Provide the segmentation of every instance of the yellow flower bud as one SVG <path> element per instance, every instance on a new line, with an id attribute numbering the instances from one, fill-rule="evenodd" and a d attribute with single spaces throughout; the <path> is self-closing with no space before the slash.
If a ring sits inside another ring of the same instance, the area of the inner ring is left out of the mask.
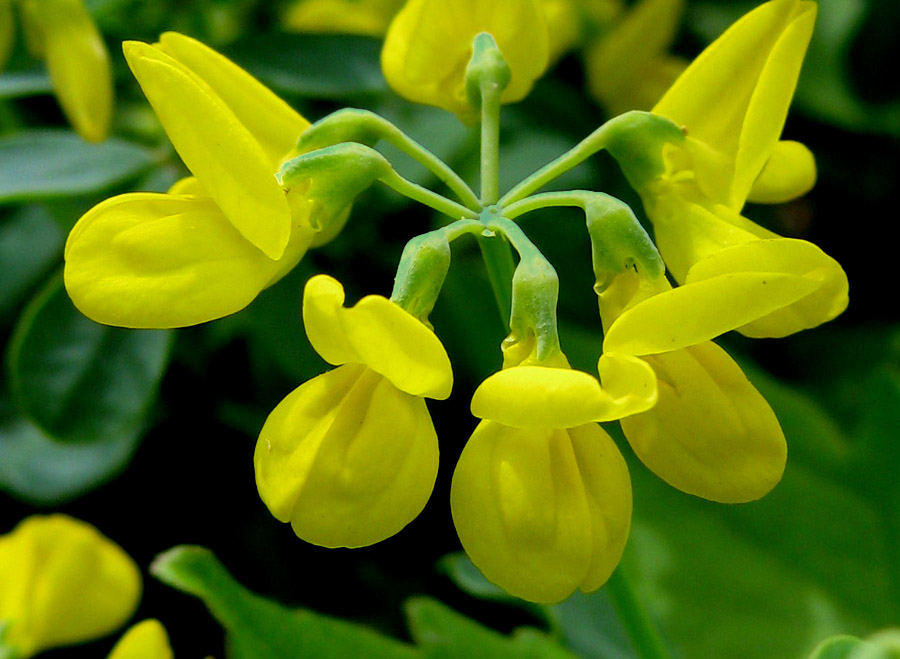
<path id="1" fill-rule="evenodd" d="M 88 524 L 64 515 L 32 516 L 21 522 L 13 531 L 0 537 L 0 621 L 8 624 L 5 642 L 23 659 L 51 648 L 79 643 L 106 635 L 124 624 L 136 609 L 141 593 L 141 573 L 133 561 L 121 548 Z"/>
<path id="2" fill-rule="evenodd" d="M 152 619 L 147 619 L 131 627 L 116 644 L 107 659 L 174 659 L 174 654 L 171 648 L 166 630 L 158 620 Z"/>

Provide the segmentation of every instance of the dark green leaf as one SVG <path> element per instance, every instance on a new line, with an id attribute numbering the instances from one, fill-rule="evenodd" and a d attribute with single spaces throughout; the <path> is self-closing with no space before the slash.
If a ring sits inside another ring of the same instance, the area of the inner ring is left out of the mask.
<path id="1" fill-rule="evenodd" d="M 150 569 L 151 573 L 166 584 L 201 599 L 227 632 L 232 659 L 296 659 L 302 657 L 321 659 L 345 659 L 353 657 L 377 657 L 381 659 L 420 659 L 424 656 L 415 648 L 356 624 L 304 610 L 290 609 L 253 593 L 236 581 L 209 549 L 195 546 L 179 546 L 157 557 Z"/>
<path id="2" fill-rule="evenodd" d="M 99 145 L 87 143 L 70 130 L 31 130 L 0 138 L 0 203 L 102 192 L 139 175 L 154 163 L 151 153 L 144 148 L 112 137 Z"/>
<path id="3" fill-rule="evenodd" d="M 54 438 L 67 441 L 97 441 L 132 435 L 143 425 L 168 361 L 173 333 L 167 331 L 131 330 L 99 325 L 88 319 L 75 309 L 64 290 L 62 276 L 57 276 L 29 305 L 16 327 L 10 347 L 9 362 L 14 399 L 22 412 Z"/>
<path id="4" fill-rule="evenodd" d="M 14 311 L 60 261 L 65 237 L 58 224 L 41 208 L 29 205 L 0 220 L 0 320 L 4 325 Z"/>
<path id="5" fill-rule="evenodd" d="M 80 495 L 107 481 L 128 463 L 141 437 L 134 432 L 129 436 L 118 436 L 87 444 L 65 444 L 55 441 L 35 425 L 16 412 L 8 398 L 0 394 L 0 489 L 19 499 L 35 505 L 48 506 L 57 505 Z"/>
<path id="6" fill-rule="evenodd" d="M 257 35 L 241 41 L 226 50 L 226 54 L 274 90 L 284 94 L 324 98 L 341 98 L 387 91 L 387 85 L 381 72 L 380 61 L 381 40 L 361 36 L 272 33 Z"/>

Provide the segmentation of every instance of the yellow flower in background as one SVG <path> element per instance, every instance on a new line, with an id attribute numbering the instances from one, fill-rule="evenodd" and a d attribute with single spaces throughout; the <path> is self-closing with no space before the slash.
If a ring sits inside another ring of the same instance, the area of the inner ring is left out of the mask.
<path id="1" fill-rule="evenodd" d="M 329 363 L 340 366 L 303 384 L 283 400 L 269 416 L 259 436 L 254 459 L 257 485 L 261 497 L 275 518 L 291 524 L 297 536 L 311 543 L 329 547 L 355 547 L 374 544 L 398 532 L 420 513 L 432 491 L 438 468 L 438 440 L 423 397 L 446 399 L 452 387 L 452 368 L 443 346 L 430 329 L 389 299 L 368 295 L 351 308 L 343 308 L 344 292 L 339 282 L 322 274 L 307 282 L 303 304 L 304 325 L 313 348 Z"/>
<path id="2" fill-rule="evenodd" d="M 664 275 L 654 280 L 632 271 L 619 274 L 598 296 L 604 327 L 604 352 L 641 357 L 654 371 L 658 382 L 658 398 L 655 407 L 619 420 L 625 435 L 639 459 L 667 483 L 690 494 L 725 503 L 747 502 L 764 496 L 780 481 L 786 463 L 787 447 L 780 425 L 769 405 L 727 353 L 710 340 L 803 296 L 809 289 L 798 289 L 791 275 L 744 273 L 720 276 L 672 289 Z"/>
<path id="3" fill-rule="evenodd" d="M 549 42 L 548 25 L 540 3 L 536 0 L 497 0 L 493 2 L 480 2 L 476 0 L 409 0 L 393 21 L 387 33 L 382 53 L 382 69 L 389 84 L 397 93 L 411 101 L 445 108 L 466 120 L 472 118 L 474 110 L 469 103 L 465 83 L 466 68 L 473 53 L 473 40 L 479 33 L 486 32 L 492 35 L 510 68 L 512 76 L 501 97 L 501 102 L 510 103 L 520 100 L 527 95 L 536 79 L 542 75 L 549 63 Z"/>
<path id="4" fill-rule="evenodd" d="M 667 143 L 662 149 L 663 171 L 649 179 L 638 173 L 629 175 L 641 195 L 648 215 L 653 223 L 657 245 L 676 281 L 692 284 L 720 276 L 753 274 L 792 277 L 798 290 L 806 293 L 737 329 L 751 337 L 778 337 L 816 326 L 839 315 L 847 306 L 848 281 L 840 265 L 810 242 L 780 237 L 739 214 L 747 198 L 770 202 L 784 201 L 806 193 L 815 181 L 814 158 L 803 145 L 779 140 L 815 20 L 816 4 L 802 0 L 772 0 L 746 15 L 709 46 L 689 67 L 652 111 L 682 126 L 686 135 L 680 143 Z"/>
<path id="5" fill-rule="evenodd" d="M 64 515 L 34 516 L 24 520 L 9 533 L 0 537 L 0 623 L 7 624 L 6 633 L 0 644 L 10 648 L 22 659 L 51 648 L 79 643 L 106 635 L 123 625 L 135 611 L 141 594 L 141 574 L 133 560 L 117 545 L 86 523 Z"/>
<path id="6" fill-rule="evenodd" d="M 393 18 L 403 5 L 405 0 L 299 0 L 289 5 L 282 18 L 282 25 L 289 30 L 312 33 L 340 33 L 365 35 L 379 37 L 385 34 Z"/>
<path id="7" fill-rule="evenodd" d="M 624 460 L 610 436 L 593 421 L 609 420 L 648 409 L 656 402 L 656 384 L 652 370 L 637 359 L 624 359 L 621 364 L 600 370 L 606 392 L 592 375 L 570 369 L 563 356 L 557 365 L 516 365 L 490 376 L 476 391 L 472 401 L 472 413 L 483 420 L 472 434 L 456 466 L 451 487 L 451 508 L 456 529 L 466 553 L 487 579 L 516 596 L 533 602 L 552 603 L 563 600 L 578 588 L 588 593 L 605 584 L 621 557 L 629 532 L 632 506 L 630 477 Z M 615 386 L 619 368 L 631 373 L 627 386 Z"/>
<path id="8" fill-rule="evenodd" d="M 282 277 L 301 259 L 313 239 L 309 203 L 300 193 L 287 195 L 274 176 L 309 123 L 244 70 L 203 44 L 178 33 L 165 33 L 157 45 L 126 41 L 124 50 L 127 61 L 177 151 L 194 176 L 177 183 L 168 194 L 132 193 L 109 198 L 86 213 L 73 228 L 66 245 L 65 285 L 73 302 L 84 314 L 100 323 L 137 328 L 163 328 L 193 325 L 237 312 L 251 302 L 262 290 Z"/>
<path id="9" fill-rule="evenodd" d="M 687 66 L 686 60 L 666 53 L 677 33 L 684 10 L 684 0 L 640 0 L 629 9 L 612 18 L 596 36 L 589 37 L 584 47 L 585 74 L 588 91 L 614 116 L 629 110 L 648 110 L 657 102 Z"/>
<path id="10" fill-rule="evenodd" d="M 20 0 L 22 26 L 28 49 L 35 56 L 44 59 L 57 97 L 66 117 L 81 137 L 89 142 L 100 142 L 108 136 L 113 107 L 113 85 L 109 55 L 101 35 L 81 0 Z M 14 20 L 11 0 L 0 0 L 0 70 L 2 70 L 13 45 Z"/>
<path id="11" fill-rule="evenodd" d="M 158 620 L 148 619 L 136 624 L 129 629 L 116 644 L 107 659 L 174 659 L 174 654 L 169 643 L 168 636 L 164 627 Z"/>

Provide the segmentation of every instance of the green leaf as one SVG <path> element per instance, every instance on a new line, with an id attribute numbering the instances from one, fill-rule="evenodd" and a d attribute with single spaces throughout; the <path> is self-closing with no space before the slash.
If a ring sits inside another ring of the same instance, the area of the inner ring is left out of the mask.
<path id="1" fill-rule="evenodd" d="M 484 626 L 431 598 L 416 597 L 406 601 L 405 608 L 413 637 L 420 646 L 427 651 L 429 659 L 451 659 L 464 657 L 468 659 L 575 659 L 573 655 L 545 634 L 535 629 L 521 628 L 508 637 Z"/>
<path id="2" fill-rule="evenodd" d="M 111 138 L 100 144 L 88 144 L 73 132 L 64 130 L 28 130 L 0 138 L 0 162 L 4 163 L 0 171 L 0 203 L 94 193 L 105 191 L 144 172 L 154 163 L 153 156 L 147 149 L 119 139 Z"/>
<path id="3" fill-rule="evenodd" d="M 60 227 L 46 211 L 36 206 L 26 206 L 0 220 L 0 323 L 5 325 L 17 308 L 61 260 L 65 237 Z"/>
<path id="4" fill-rule="evenodd" d="M 19 409 L 48 434 L 62 441 L 95 441 L 133 435 L 143 426 L 168 361 L 173 333 L 168 331 L 122 329 L 96 324 L 77 311 L 65 293 L 61 275 L 54 278 L 26 309 L 14 332 L 9 351 L 9 368 L 14 399 Z"/>
<path id="5" fill-rule="evenodd" d="M 417 649 L 392 638 L 381 635 L 360 625 L 300 609 L 290 609 L 251 592 L 238 583 L 208 548 L 194 546 L 179 546 L 159 555 L 150 567 L 151 573 L 164 583 L 201 599 L 228 633 L 229 656 L 233 659 L 296 659 L 300 657 L 314 657 L 318 659 L 345 659 L 349 657 L 377 657 L 381 659 L 421 659 L 424 655 Z"/>
<path id="6" fill-rule="evenodd" d="M 865 640 L 845 635 L 835 636 L 824 641 L 815 649 L 808 659 L 900 659 L 900 631 L 892 629 L 880 632 Z"/>
<path id="7" fill-rule="evenodd" d="M 0 77 L 0 100 L 12 99 L 53 93 L 52 83 L 45 69 L 32 69 L 21 71 L 4 71 Z"/>
<path id="8" fill-rule="evenodd" d="M 271 33 L 258 35 L 242 40 L 226 50 L 227 55 L 274 90 L 283 94 L 334 99 L 387 92 L 387 84 L 381 72 L 380 61 L 381 40 L 353 35 L 330 35 Z"/>
<path id="9" fill-rule="evenodd" d="M 140 438 L 139 433 L 109 438 L 87 444 L 65 444 L 57 442 L 15 410 L 9 397 L 0 392 L 0 486 L 0 490 L 31 504 L 41 506 L 55 506 L 78 496 L 109 480 L 130 461 Z"/>

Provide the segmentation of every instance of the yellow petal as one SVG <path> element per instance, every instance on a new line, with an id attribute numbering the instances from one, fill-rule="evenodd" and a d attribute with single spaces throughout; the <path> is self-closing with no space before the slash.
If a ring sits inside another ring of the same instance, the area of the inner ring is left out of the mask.
<path id="1" fill-rule="evenodd" d="M 689 134 L 736 159 L 743 124 L 752 98 L 775 45 L 798 14 L 808 12 L 812 3 L 799 0 L 774 0 L 761 5 L 741 18 L 699 55 L 654 108 L 653 112 L 662 115 L 687 128 Z M 773 147 L 777 134 L 771 143 L 757 146 L 766 152 Z"/>
<path id="2" fill-rule="evenodd" d="M 131 627 L 116 644 L 108 658 L 109 659 L 174 659 L 174 654 L 171 648 L 166 630 L 158 620 L 152 619 L 147 619 Z"/>
<path id="3" fill-rule="evenodd" d="M 191 176 L 177 180 L 167 191 L 168 195 L 185 195 L 207 197 L 209 196 L 195 177 Z"/>
<path id="4" fill-rule="evenodd" d="M 71 232 L 66 245 L 65 285 L 74 303 L 88 317 L 105 324 L 141 328 L 165 328 L 192 325 L 234 313 L 249 304 L 283 265 L 270 260 L 243 238 L 226 219 L 216 205 L 207 198 L 146 193 L 132 193 L 111 198 L 94 207 L 80 219 Z M 284 257 L 296 264 L 309 241 L 309 233 L 301 234 Z"/>
<path id="5" fill-rule="evenodd" d="M 438 106 L 464 116 L 472 112 L 465 91 L 465 71 L 472 54 L 472 43 L 477 33 L 488 32 L 493 36 L 511 69 L 512 79 L 500 98 L 505 104 L 520 100 L 529 92 L 535 79 L 542 74 L 548 63 L 548 29 L 543 13 L 535 0 L 496 0 L 492 2 L 465 0 L 449 3 L 444 0 L 410 0 L 397 15 L 389 28 L 382 53 L 382 68 L 388 82 L 397 93 L 412 101 Z"/>
<path id="6" fill-rule="evenodd" d="M 283 191 L 274 177 L 275 167 L 261 146 L 210 86 L 185 66 L 157 48 L 144 43 L 131 41 L 122 45 L 125 57 L 176 150 L 202 186 L 216 202 L 229 220 L 245 238 L 274 260 L 282 256 L 290 239 L 292 227 L 291 212 Z"/>
<path id="7" fill-rule="evenodd" d="M 310 342 L 323 359 L 335 365 L 351 362 L 365 364 L 391 381 L 397 388 L 412 395 L 443 399 L 448 397 L 452 388 L 452 371 L 448 356 L 439 339 L 422 323 L 397 305 L 381 296 L 367 296 L 350 309 L 343 308 L 344 295 L 343 288 L 335 279 L 320 274 L 308 282 L 304 296 L 304 322 Z"/>
<path id="8" fill-rule="evenodd" d="M 762 70 L 748 105 L 741 130 L 735 162 L 735 176 L 731 191 L 730 206 L 733 210 L 741 210 L 755 181 L 771 156 L 778 143 L 795 89 L 804 57 L 812 35 L 818 6 L 813 2 L 801 2 L 792 18 L 774 44 Z"/>
<path id="9" fill-rule="evenodd" d="M 570 438 L 587 497 L 591 520 L 592 540 L 592 554 L 590 566 L 579 588 L 586 592 L 594 591 L 606 582 L 619 562 L 629 534 L 632 509 L 632 493 L 629 473 L 624 459 L 610 436 L 597 424 L 587 424 L 567 430 Z"/>
<path id="10" fill-rule="evenodd" d="M 280 164 L 281 159 L 293 149 L 301 134 L 310 124 L 286 103 L 243 69 L 212 49 L 196 40 L 176 32 L 167 32 L 160 36 L 160 47 L 201 79 L 212 89 L 261 146 L 273 165 Z"/>
<path id="11" fill-rule="evenodd" d="M 6 578 L 0 584 L 0 619 L 10 623 L 6 641 L 23 656 L 27 657 L 46 649 L 83 642 L 104 636 L 120 626 L 132 615 L 137 606 L 141 590 L 140 572 L 133 560 L 119 547 L 87 523 L 62 515 L 28 517 L 9 534 L 0 537 L 0 575 L 7 571 L 15 576 L 9 591 Z"/>
<path id="12" fill-rule="evenodd" d="M 755 241 L 721 250 L 700 261 L 688 272 L 685 282 L 691 284 L 733 273 L 783 273 L 789 276 L 802 278 L 811 284 L 810 292 L 792 304 L 782 307 L 763 317 L 739 328 L 743 334 L 756 338 L 769 337 L 776 338 L 814 327 L 839 315 L 848 305 L 848 281 L 845 273 L 839 264 L 816 246 L 806 241 L 786 238 L 775 238 Z"/>
<path id="13" fill-rule="evenodd" d="M 29 30 L 38 34 L 56 94 L 67 117 L 77 132 L 87 141 L 98 142 L 107 138 L 112 114 L 113 92 L 110 62 L 104 41 L 81 0 L 26 0 L 22 5 L 24 21 L 29 22 Z"/>
<path id="14" fill-rule="evenodd" d="M 282 18 L 282 23 L 285 28 L 292 31 L 316 33 L 335 33 L 356 34 L 380 37 L 384 35 L 393 17 L 403 4 L 403 0 L 365 0 L 361 2 L 352 0 L 298 0 L 291 5 Z"/>
<path id="15" fill-rule="evenodd" d="M 419 514 L 429 497 L 437 474 L 438 440 L 423 399 L 401 392 L 381 376 L 363 367 L 348 364 L 303 384 L 280 403 L 266 421 L 257 444 L 255 463 L 259 493 L 277 519 L 290 520 L 296 534 L 308 542 L 329 547 L 371 545 L 395 534 Z"/>
<path id="16" fill-rule="evenodd" d="M 655 407 L 649 411 L 623 419 L 620 424 L 632 448 L 645 465 L 669 484 L 685 492 L 715 501 L 733 503 L 755 500 L 769 492 L 780 480 L 786 461 L 786 443 L 777 419 L 768 404 L 726 352 L 710 341 L 687 349 L 644 358 L 655 369 L 659 383 L 659 398 Z"/>
<path id="17" fill-rule="evenodd" d="M 817 177 L 815 158 L 809 149 L 801 143 L 792 141 L 779 141 L 759 175 L 753 183 L 748 196 L 748 201 L 759 203 L 774 204 L 783 203 L 799 197 L 810 191 L 814 185 Z"/>
<path id="18" fill-rule="evenodd" d="M 559 429 L 511 428 L 492 421 L 481 421 L 463 450 L 453 476 L 450 498 L 453 520 L 463 548 L 485 577 L 511 594 L 533 602 L 554 603 L 566 598 L 585 581 L 593 566 L 592 513 L 571 439 L 566 431 Z"/>
<path id="19" fill-rule="evenodd" d="M 778 272 L 747 272 L 738 271 L 693 281 L 687 284 L 651 297 L 625 311 L 610 327 L 604 339 L 604 350 L 632 355 L 646 355 L 672 351 L 707 341 L 791 305 L 819 288 L 819 284 L 798 274 Z"/>
<path id="20" fill-rule="evenodd" d="M 616 362 L 623 372 L 641 371 L 643 376 L 623 378 L 630 385 L 638 383 L 634 391 L 616 381 L 613 367 L 608 371 L 619 396 L 613 396 L 592 376 L 581 371 L 541 366 L 518 366 L 502 370 L 487 378 L 478 388 L 473 396 L 471 407 L 473 415 L 517 428 L 568 428 L 594 421 L 608 421 L 651 407 L 655 393 L 652 371 L 636 360 Z"/>

